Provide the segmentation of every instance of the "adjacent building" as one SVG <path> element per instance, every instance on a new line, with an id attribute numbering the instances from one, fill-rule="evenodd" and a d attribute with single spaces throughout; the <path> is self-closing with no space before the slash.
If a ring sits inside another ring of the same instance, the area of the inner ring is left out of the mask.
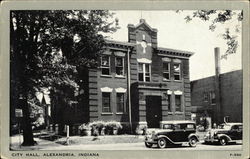
<path id="1" fill-rule="evenodd" d="M 215 68 L 216 72 L 215 76 L 205 78 L 191 81 L 191 91 L 192 103 L 191 101 L 193 115 L 196 116 L 197 123 L 201 123 L 206 117 L 210 123 L 212 127 L 213 123 L 220 124 L 224 122 L 242 122 L 242 111 L 243 105 L 242 100 L 243 96 L 242 87 L 243 74 L 242 70 L 238 70 L 221 74 L 220 71 L 220 59 L 219 50 L 217 47 L 215 50 Z"/>

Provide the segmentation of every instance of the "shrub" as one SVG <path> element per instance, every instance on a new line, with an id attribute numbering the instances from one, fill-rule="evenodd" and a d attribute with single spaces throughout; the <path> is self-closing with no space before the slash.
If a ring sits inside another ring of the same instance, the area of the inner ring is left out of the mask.
<path id="1" fill-rule="evenodd" d="M 78 126 L 78 130 L 80 131 L 80 135 L 86 136 L 84 135 L 88 136 L 90 134 L 86 131 L 88 131 L 92 128 L 87 124 L 83 124 L 85 123 L 81 124 L 82 125 Z"/>
<path id="2" fill-rule="evenodd" d="M 105 128 L 106 123 L 103 121 L 94 121 L 90 123 L 89 122 L 89 126 L 90 126 L 92 130 L 92 134 L 94 135 L 98 135 L 101 134 L 102 129 Z"/>
<path id="3" fill-rule="evenodd" d="M 121 126 L 120 122 L 114 121 L 109 121 L 106 123 L 105 132 L 107 134 L 113 134 L 113 130 L 117 130 L 122 129 L 122 124 Z"/>
<path id="4" fill-rule="evenodd" d="M 92 128 L 87 124 L 84 123 L 79 126 L 78 127 L 78 128 L 80 131 Z"/>

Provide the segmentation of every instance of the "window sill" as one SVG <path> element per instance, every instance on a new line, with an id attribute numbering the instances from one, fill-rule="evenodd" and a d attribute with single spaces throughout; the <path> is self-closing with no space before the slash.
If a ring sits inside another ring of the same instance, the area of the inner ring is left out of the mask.
<path id="1" fill-rule="evenodd" d="M 182 80 L 174 80 L 174 82 L 179 82 L 180 83 L 184 81 Z"/>
<path id="2" fill-rule="evenodd" d="M 172 80 L 168 79 L 164 79 L 161 81 L 166 82 L 170 82 Z"/>
<path id="3" fill-rule="evenodd" d="M 184 114 L 184 112 L 178 111 L 176 111 L 175 114 Z"/>
<path id="4" fill-rule="evenodd" d="M 113 115 L 113 113 L 111 112 L 102 112 L 101 115 Z"/>
<path id="5" fill-rule="evenodd" d="M 100 77 L 111 78 L 112 78 L 112 75 L 100 75 Z"/>
<path id="6" fill-rule="evenodd" d="M 120 115 L 127 114 L 122 112 L 117 112 L 116 115 Z"/>
<path id="7" fill-rule="evenodd" d="M 173 112 L 168 112 L 168 114 L 173 114 Z"/>
<path id="8" fill-rule="evenodd" d="M 115 78 L 125 79 L 125 76 L 123 75 L 115 75 Z"/>

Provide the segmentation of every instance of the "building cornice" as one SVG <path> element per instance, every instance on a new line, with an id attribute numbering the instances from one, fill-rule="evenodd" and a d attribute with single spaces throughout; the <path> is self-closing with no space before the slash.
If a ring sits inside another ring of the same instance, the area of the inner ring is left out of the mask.
<path id="1" fill-rule="evenodd" d="M 156 49 L 155 49 L 158 55 L 161 56 L 177 57 L 184 58 L 188 58 L 194 54 L 194 52 L 185 51 L 181 50 L 172 49 L 159 47 Z"/>

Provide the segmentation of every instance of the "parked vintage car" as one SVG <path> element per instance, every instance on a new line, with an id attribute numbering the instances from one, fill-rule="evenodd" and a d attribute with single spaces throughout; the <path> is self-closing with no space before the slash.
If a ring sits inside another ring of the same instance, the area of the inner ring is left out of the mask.
<path id="1" fill-rule="evenodd" d="M 145 137 L 145 146 L 149 148 L 150 148 L 155 144 L 160 148 L 164 148 L 169 144 L 179 144 L 188 143 L 191 147 L 195 147 L 198 141 L 199 141 L 199 137 L 196 134 L 196 126 L 195 122 L 191 121 L 166 121 L 168 122 L 161 123 L 160 129 L 151 128 L 147 129 Z"/>
<path id="2" fill-rule="evenodd" d="M 222 144 L 220 145 L 225 145 L 230 142 L 233 142 L 242 141 L 242 133 L 243 127 L 242 123 L 225 123 L 221 125 L 220 125 L 218 129 L 212 129 L 209 131 L 207 133 L 204 138 L 205 143 L 217 143 L 215 142 Z"/>

